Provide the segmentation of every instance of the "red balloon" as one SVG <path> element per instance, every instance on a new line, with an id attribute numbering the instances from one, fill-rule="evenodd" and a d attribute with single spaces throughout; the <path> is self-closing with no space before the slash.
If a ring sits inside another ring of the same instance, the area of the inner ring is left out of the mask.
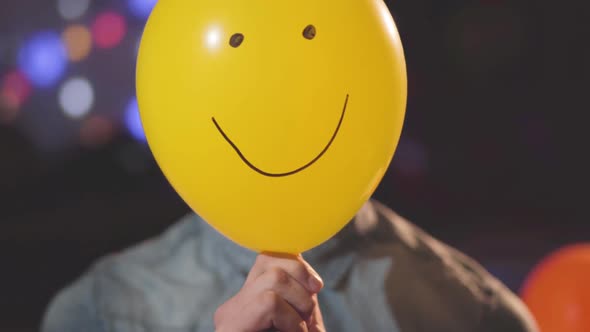
<path id="1" fill-rule="evenodd" d="M 525 282 L 521 292 L 521 296 L 535 317 L 539 325 L 541 332 L 590 332 L 590 243 L 586 244 L 578 244 L 565 247 L 550 255 L 534 268 Z"/>

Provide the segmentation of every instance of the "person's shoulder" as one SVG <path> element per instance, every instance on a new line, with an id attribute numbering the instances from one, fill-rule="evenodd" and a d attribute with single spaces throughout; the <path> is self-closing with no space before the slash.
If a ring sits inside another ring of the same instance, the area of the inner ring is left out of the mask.
<path id="1" fill-rule="evenodd" d="M 195 303 L 194 299 L 187 299 L 188 294 L 209 287 L 214 278 L 199 262 L 197 256 L 203 231 L 202 221 L 196 216 L 191 214 L 183 218 L 157 237 L 150 239 L 117 253 L 113 253 L 98 260 L 79 278 L 67 287 L 61 290 L 52 300 L 45 315 L 43 331 L 74 331 L 85 325 L 97 327 L 107 321 L 116 321 L 120 324 L 157 324 L 160 317 L 168 315 L 179 306 L 183 307 L 188 303 Z M 178 319 L 183 320 L 196 318 L 191 316 Z M 95 331 L 90 328 L 83 328 L 88 331 Z M 188 322 L 177 322 L 182 325 Z"/>
<path id="2" fill-rule="evenodd" d="M 147 239 L 120 252 L 112 253 L 101 258 L 93 264 L 87 273 L 99 282 L 103 279 L 113 279 L 122 282 L 132 282 L 136 289 L 146 277 L 161 277 L 165 276 L 174 279 L 180 278 L 185 270 L 176 268 L 195 260 L 196 255 L 202 234 L 202 223 L 198 216 L 189 214 L 179 220 L 158 236 Z M 109 280 L 108 287 L 114 286 L 113 280 Z M 193 264 L 192 268 L 199 268 Z"/>
<path id="3" fill-rule="evenodd" d="M 440 241 L 378 201 L 372 200 L 360 210 L 355 221 L 355 226 L 363 244 L 359 250 L 361 261 L 386 260 L 392 261 L 385 277 L 384 285 L 391 307 L 402 330 L 415 331 L 437 330 L 442 331 L 483 331 L 530 332 L 536 331 L 532 317 L 521 301 L 513 293 L 472 258 L 447 244 Z"/>
<path id="4" fill-rule="evenodd" d="M 388 255 L 401 256 L 397 258 L 403 258 L 409 255 L 412 256 L 414 262 L 423 262 L 434 260 L 439 261 L 458 252 L 433 237 L 421 228 L 398 214 L 393 210 L 387 206 L 376 200 L 372 199 L 365 204 L 358 212 L 355 217 L 353 224 L 361 242 L 361 252 L 370 255 L 379 255 L 379 251 Z"/>
<path id="5" fill-rule="evenodd" d="M 73 332 L 78 331 L 99 332 L 106 331 L 104 323 L 97 312 L 96 304 L 94 299 L 95 295 L 94 280 L 92 276 L 88 274 L 78 279 L 77 281 L 60 291 L 50 302 L 44 315 L 41 327 L 41 332 Z"/>

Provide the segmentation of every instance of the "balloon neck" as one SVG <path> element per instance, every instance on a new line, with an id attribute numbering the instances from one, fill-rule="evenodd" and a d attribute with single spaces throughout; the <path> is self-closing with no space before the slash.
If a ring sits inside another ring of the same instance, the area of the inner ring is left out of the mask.
<path id="1" fill-rule="evenodd" d="M 276 258 L 293 259 L 297 259 L 302 256 L 300 255 L 302 254 L 285 253 L 281 253 L 265 251 L 263 251 L 259 254 Z"/>

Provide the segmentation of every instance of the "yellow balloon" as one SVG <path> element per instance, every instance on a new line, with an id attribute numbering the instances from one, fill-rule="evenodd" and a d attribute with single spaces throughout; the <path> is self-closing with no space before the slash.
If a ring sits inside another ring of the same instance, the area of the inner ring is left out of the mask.
<path id="1" fill-rule="evenodd" d="M 396 148 L 404 119 L 407 93 L 406 67 L 401 41 L 394 21 L 382 0 L 280 0 L 160 0 L 149 19 L 141 41 L 137 67 L 137 91 L 141 117 L 150 148 L 167 179 L 187 204 L 223 235 L 243 246 L 258 251 L 300 253 L 320 244 L 342 229 L 374 192 L 387 169 Z"/>

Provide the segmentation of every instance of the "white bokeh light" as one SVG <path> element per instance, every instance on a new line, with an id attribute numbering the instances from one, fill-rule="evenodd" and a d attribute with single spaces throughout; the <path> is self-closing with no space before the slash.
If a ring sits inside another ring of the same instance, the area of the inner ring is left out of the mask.
<path id="1" fill-rule="evenodd" d="M 79 18 L 86 13 L 88 9 L 90 4 L 90 0 L 57 0 L 57 7 L 58 11 L 62 18 L 69 20 L 74 20 Z"/>
<path id="2" fill-rule="evenodd" d="M 94 91 L 90 82 L 84 78 L 72 78 L 65 82 L 60 89 L 59 94 L 59 103 L 65 115 L 75 119 L 81 118 L 88 114 L 92 107 L 94 102 Z"/>
<path id="3" fill-rule="evenodd" d="M 221 41 L 222 33 L 220 29 L 216 26 L 213 26 L 207 30 L 205 39 L 206 41 L 206 46 L 210 49 L 215 49 L 219 47 Z"/>

